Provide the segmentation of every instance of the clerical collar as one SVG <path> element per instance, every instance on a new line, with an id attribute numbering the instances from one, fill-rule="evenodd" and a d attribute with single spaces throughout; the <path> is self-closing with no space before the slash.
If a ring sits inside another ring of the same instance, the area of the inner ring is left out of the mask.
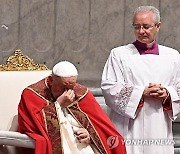
<path id="1" fill-rule="evenodd" d="M 151 42 L 153 43 L 148 44 L 142 43 L 137 40 L 134 42 L 133 43 L 135 47 L 136 47 L 140 54 L 153 54 L 158 55 L 159 54 L 158 45 L 156 42 L 156 41 Z"/>

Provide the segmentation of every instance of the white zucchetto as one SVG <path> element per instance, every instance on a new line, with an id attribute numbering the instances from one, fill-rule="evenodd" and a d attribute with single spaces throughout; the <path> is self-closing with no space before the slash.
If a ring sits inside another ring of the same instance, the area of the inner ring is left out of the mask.
<path id="1" fill-rule="evenodd" d="M 67 61 L 62 61 L 58 63 L 53 67 L 52 71 L 54 75 L 61 77 L 66 77 L 77 76 L 78 74 L 78 72 L 75 66 L 71 63 Z"/>

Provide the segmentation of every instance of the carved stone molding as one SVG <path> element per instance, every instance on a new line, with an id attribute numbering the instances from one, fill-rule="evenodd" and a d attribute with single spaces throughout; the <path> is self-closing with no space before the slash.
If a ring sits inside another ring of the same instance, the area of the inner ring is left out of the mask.
<path id="1" fill-rule="evenodd" d="M 46 65 L 42 64 L 35 64 L 32 59 L 31 60 L 28 56 L 24 55 L 23 54 L 21 50 L 19 49 L 18 49 L 14 51 L 14 54 L 7 59 L 6 64 L 2 64 L 2 66 L 0 63 L 0 71 L 30 71 L 39 70 L 37 71 L 44 70 L 49 70 Z"/>

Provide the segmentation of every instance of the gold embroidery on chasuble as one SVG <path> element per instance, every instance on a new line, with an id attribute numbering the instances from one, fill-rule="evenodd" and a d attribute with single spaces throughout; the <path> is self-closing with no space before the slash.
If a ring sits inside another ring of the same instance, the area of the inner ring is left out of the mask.
<path id="1" fill-rule="evenodd" d="M 54 103 L 50 103 L 50 105 L 46 106 L 44 109 L 46 120 L 48 132 L 49 136 L 51 140 L 53 150 L 53 154 L 61 154 L 62 152 L 61 136 L 60 135 L 60 127 L 56 111 Z"/>
<path id="2" fill-rule="evenodd" d="M 47 105 L 45 106 L 43 110 L 45 117 L 44 117 L 46 125 L 46 126 L 51 143 L 52 144 L 53 154 L 62 154 L 62 149 L 61 136 L 61 132 L 59 123 L 55 106 L 54 101 L 55 101 L 53 97 L 47 84 L 48 80 L 48 78 L 46 78 L 28 87 L 28 89 L 32 90 L 33 91 L 39 96 L 46 101 L 47 101 Z"/>
<path id="3" fill-rule="evenodd" d="M 93 125 L 87 115 L 87 114 L 82 111 L 79 106 L 78 103 L 79 100 L 83 99 L 83 97 L 85 97 L 88 92 L 88 89 L 85 87 L 81 85 L 77 84 L 74 88 L 75 94 L 77 98 L 77 100 L 72 104 L 67 107 L 68 112 L 75 118 L 77 122 L 89 132 L 92 140 L 95 145 L 99 151 L 103 154 L 106 154 L 107 152 L 104 147 L 103 143 L 100 138 L 97 131 L 95 129 Z"/>

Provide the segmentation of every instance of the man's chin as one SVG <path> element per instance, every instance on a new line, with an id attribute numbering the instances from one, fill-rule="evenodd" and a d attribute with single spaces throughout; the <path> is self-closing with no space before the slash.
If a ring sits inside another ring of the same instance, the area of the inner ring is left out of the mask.
<path id="1" fill-rule="evenodd" d="M 141 40 L 137 40 L 140 42 L 146 44 L 147 44 L 151 42 L 147 39 L 139 39 Z"/>

